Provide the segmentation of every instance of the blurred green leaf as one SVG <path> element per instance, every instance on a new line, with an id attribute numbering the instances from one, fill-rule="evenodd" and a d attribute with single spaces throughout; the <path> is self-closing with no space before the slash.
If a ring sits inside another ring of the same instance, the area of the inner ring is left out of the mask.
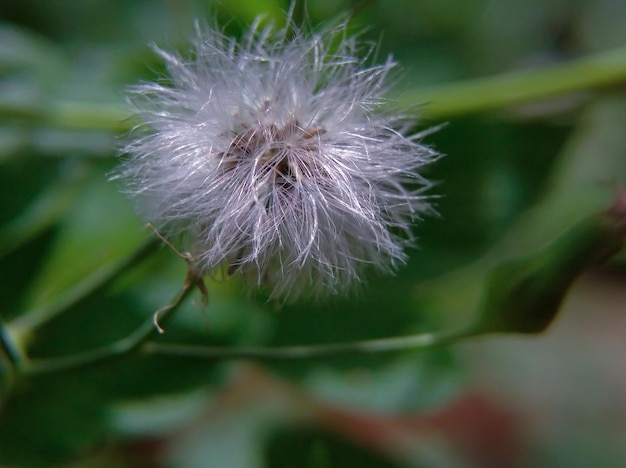
<path id="1" fill-rule="evenodd" d="M 81 178 L 60 177 L 38 193 L 33 201 L 14 219 L 0 229 L 0 259 L 15 249 L 29 242 L 56 224 L 65 213 L 67 209 L 77 196 L 81 187 Z"/>
<path id="2" fill-rule="evenodd" d="M 61 49 L 32 31 L 20 28 L 13 24 L 0 22 L 0 75 L 19 69 L 29 68 L 34 69 L 39 76 L 50 78 L 60 75 L 68 64 L 64 54 Z"/>
<path id="3" fill-rule="evenodd" d="M 554 168 L 549 184 L 544 193 L 535 206 L 521 217 L 502 244 L 502 250 L 513 252 L 514 245 L 520 253 L 526 249 L 539 247 L 546 239 L 558 235 L 567 226 L 607 207 L 613 197 L 616 187 L 626 179 L 626 140 L 621 129 L 621 123 L 626 116 L 626 94 L 615 94 L 599 99 L 581 116 L 577 130 L 568 141 Z"/>
<path id="4" fill-rule="evenodd" d="M 117 191 L 115 185 L 107 181 L 101 173 L 96 173 L 91 178 L 78 201 L 68 209 L 57 232 L 55 243 L 38 277 L 34 281 L 29 296 L 28 307 L 33 308 L 44 305 L 105 263 L 115 262 L 126 255 L 148 235 L 135 215 L 127 199 Z"/>

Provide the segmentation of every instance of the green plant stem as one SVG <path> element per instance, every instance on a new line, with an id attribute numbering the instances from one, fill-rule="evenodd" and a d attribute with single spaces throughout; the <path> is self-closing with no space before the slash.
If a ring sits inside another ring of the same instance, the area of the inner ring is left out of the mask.
<path id="1" fill-rule="evenodd" d="M 17 103 L 7 103 L 0 101 L 0 121 L 7 120 L 21 121 L 32 124 L 66 130 L 105 131 L 120 133 L 130 130 L 134 125 L 129 112 L 122 103 L 52 102 L 44 103 L 38 106 L 21 105 Z"/>
<path id="2" fill-rule="evenodd" d="M 401 99 L 401 104 L 412 105 L 423 105 L 421 113 L 428 118 L 446 118 L 466 114 L 505 108 L 515 105 L 556 97 L 571 93 L 618 85 L 626 83 L 626 46 L 557 65 L 539 69 L 512 73 L 426 88 L 404 93 Z"/>
<path id="3" fill-rule="evenodd" d="M 405 92 L 399 100 L 401 104 L 411 106 L 419 105 L 422 116 L 439 119 L 509 107 L 513 105 L 551 98 L 570 93 L 619 85 L 626 82 L 626 46 L 561 64 L 530 71 L 517 72 L 418 89 Z M 49 103 L 36 107 L 23 106 L 13 103 L 0 102 L 0 120 L 15 120 L 63 129 L 82 130 L 97 130 L 124 132 L 132 128 L 135 123 L 122 103 Z"/>
<path id="4" fill-rule="evenodd" d="M 104 290 L 123 273 L 144 260 L 158 249 L 161 240 L 155 238 L 151 238 L 139 246 L 126 257 L 114 264 L 105 265 L 86 278 L 68 291 L 57 301 L 43 307 L 31 310 L 21 315 L 5 326 L 9 334 L 18 345 L 22 345 L 26 342 L 33 331 L 62 314 L 66 311 L 98 293 Z"/>
<path id="5" fill-rule="evenodd" d="M 351 355 L 364 355 L 413 350 L 422 350 L 454 343 L 464 339 L 480 335 L 482 331 L 472 328 L 466 328 L 458 330 L 419 334 L 401 337 L 394 337 L 332 344 L 272 347 L 230 348 L 211 346 L 197 346 L 148 342 L 141 348 L 143 353 L 154 355 L 204 360 L 237 359 L 280 360 L 304 360 Z"/>
<path id="6" fill-rule="evenodd" d="M 540 333 L 554 319 L 564 295 L 574 278 L 591 265 L 604 261 L 618 251 L 623 242 L 626 231 L 626 194 L 619 192 L 609 209 L 579 223 L 538 252 L 510 260 L 493 268 L 485 285 L 484 299 L 478 309 L 478 320 L 472 325 L 456 330 L 342 343 L 298 346 L 237 348 L 156 343 L 149 340 L 162 331 L 160 324 L 165 324 L 196 285 L 206 295 L 200 274 L 193 268 L 191 258 L 181 254 L 189 263 L 190 267 L 182 289 L 172 304 L 156 314 L 154 320 L 147 321 L 125 338 L 95 350 L 65 357 L 16 362 L 17 374 L 29 376 L 75 370 L 111 361 L 134 352 L 143 354 L 202 360 L 245 359 L 268 360 L 305 360 L 352 355 L 364 355 L 425 349 L 451 344 L 464 339 L 490 333 Z M 6 354 L 11 355 L 10 347 L 5 346 Z"/>
<path id="7" fill-rule="evenodd" d="M 182 288 L 172 303 L 154 314 L 152 318 L 144 322 L 134 331 L 124 338 L 107 345 L 86 352 L 54 358 L 25 359 L 17 363 L 16 369 L 18 374 L 25 377 L 33 377 L 46 374 L 66 372 L 95 367 L 100 364 L 108 363 L 138 351 L 147 340 L 158 335 L 163 331 L 161 327 L 167 323 L 194 289 L 199 276 L 191 267 Z"/>
<path id="8" fill-rule="evenodd" d="M 136 330 L 128 336 L 109 345 L 87 352 L 65 357 L 34 360 L 23 363 L 18 370 L 21 376 L 32 377 L 45 374 L 72 371 L 107 363 L 135 352 L 143 354 L 203 360 L 250 359 L 270 361 L 291 360 L 303 360 L 354 355 L 363 355 L 429 349 L 450 344 L 482 334 L 480 330 L 470 328 L 434 333 L 427 333 L 402 337 L 396 337 L 331 344 L 300 346 L 234 348 L 172 344 L 161 344 L 147 340 L 159 333 L 151 320 L 144 323 Z M 172 305 L 158 320 L 162 324 L 175 311 L 193 289 L 192 287 L 185 287 Z"/>

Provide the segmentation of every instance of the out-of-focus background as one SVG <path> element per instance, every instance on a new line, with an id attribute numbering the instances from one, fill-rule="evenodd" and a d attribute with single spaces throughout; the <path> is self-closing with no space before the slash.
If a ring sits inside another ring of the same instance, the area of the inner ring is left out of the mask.
<path id="1" fill-rule="evenodd" d="M 500 336 L 473 340 L 426 352 L 279 363 L 198 361 L 160 357 L 130 357 L 95 368 L 14 382 L 10 392 L 4 387 L 0 409 L 0 466 L 131 467 L 555 467 L 626 467 L 626 264 L 622 258 L 583 276 L 573 287 L 557 320 L 543 335 L 530 337 Z M 408 334 L 457 327 L 471 319 L 472 295 L 463 289 L 488 252 L 506 238 L 506 255 L 515 255 L 532 236 L 547 241 L 588 212 L 587 193 L 603 189 L 626 183 L 626 94 L 616 88 L 570 95 L 522 106 L 420 121 L 421 128 L 448 123 L 425 141 L 447 156 L 428 169 L 439 214 L 415 226 L 420 243 L 396 277 L 371 276 L 353 296 L 318 303 L 300 302 L 279 308 L 243 291 L 237 281 L 209 282 L 210 303 L 204 310 L 195 300 L 185 305 L 161 339 L 168 342 L 216 344 L 230 347 L 325 343 Z M 80 129 L 0 115 L 0 316 L 5 323 L 31 323 L 21 318 L 53 307 L 72 286 L 126 257 L 151 233 L 145 229 L 117 185 L 108 181 L 123 134 L 87 121 Z M 290 1 L 96 0 L 0 0 L 0 106 L 23 109 L 27 117 L 58 103 L 89 103 L 105 112 L 120 105 L 127 85 L 159 77 L 164 68 L 148 47 L 183 48 L 197 18 L 238 37 L 260 12 L 281 23 Z M 491 0 L 381 0 L 377 1 L 313 0 L 296 4 L 294 16 L 312 28 L 341 14 L 351 14 L 351 28 L 379 45 L 380 59 L 391 53 L 402 66 L 397 96 L 422 87 L 557 64 L 626 44 L 626 2 L 618 0 L 566 0 L 510 2 Z M 32 357 L 51 357 L 93 348 L 126 335 L 174 297 L 185 276 L 185 263 L 166 247 L 97 294 L 38 327 L 28 346 Z"/>

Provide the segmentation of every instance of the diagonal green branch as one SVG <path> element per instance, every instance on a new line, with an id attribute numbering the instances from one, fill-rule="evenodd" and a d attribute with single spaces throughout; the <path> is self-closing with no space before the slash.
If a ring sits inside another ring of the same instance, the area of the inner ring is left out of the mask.
<path id="1" fill-rule="evenodd" d="M 626 83 L 626 46 L 552 66 L 529 71 L 516 72 L 407 91 L 398 100 L 404 106 L 420 106 L 421 115 L 430 118 L 443 119 L 455 116 L 505 108 L 515 105 L 551 98 L 571 93 L 620 85 Z M 80 130 L 99 130 L 115 132 L 129 131 L 136 123 L 122 103 L 110 103 L 48 102 L 35 107 L 0 101 L 0 120 L 11 120 L 63 129 Z"/>
<path id="2" fill-rule="evenodd" d="M 532 70 L 509 73 L 491 77 L 481 78 L 409 91 L 403 93 L 400 102 L 406 105 L 423 105 L 421 112 L 425 117 L 438 119 L 510 107 L 510 106 L 553 98 L 572 93 L 626 84 L 626 47 L 622 47 L 549 67 Z"/>

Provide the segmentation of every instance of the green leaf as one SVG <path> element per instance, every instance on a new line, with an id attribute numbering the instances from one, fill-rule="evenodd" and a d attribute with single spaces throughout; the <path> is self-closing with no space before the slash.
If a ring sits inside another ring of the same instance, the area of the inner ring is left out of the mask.
<path id="1" fill-rule="evenodd" d="M 9 223 L 0 228 L 0 258 L 29 242 L 56 224 L 75 200 L 81 187 L 81 178 L 61 177 L 41 190 L 26 208 Z"/>
<path id="2" fill-rule="evenodd" d="M 59 297 L 66 290 L 105 265 L 114 263 L 125 257 L 145 239 L 148 234 L 134 213 L 128 200 L 118 192 L 114 184 L 107 181 L 103 173 L 95 172 L 76 203 L 68 209 L 58 230 L 53 247 L 39 275 L 34 281 L 29 295 L 28 308 L 36 308 L 47 304 Z"/>
<path id="3" fill-rule="evenodd" d="M 50 42 L 33 32 L 8 23 L 0 23 L 0 74 L 19 69 L 29 68 L 33 69 L 41 76 L 51 77 L 62 73 L 68 64 L 62 51 Z"/>

